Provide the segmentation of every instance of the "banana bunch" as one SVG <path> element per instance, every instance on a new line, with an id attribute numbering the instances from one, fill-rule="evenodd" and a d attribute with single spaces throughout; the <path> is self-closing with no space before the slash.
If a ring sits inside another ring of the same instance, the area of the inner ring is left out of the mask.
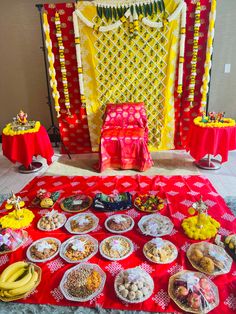
<path id="1" fill-rule="evenodd" d="M 35 269 L 33 265 L 23 261 L 19 261 L 10 265 L 4 269 L 0 276 L 0 297 L 11 298 L 22 297 L 28 292 L 32 290 L 35 286 L 37 282 L 39 274 Z"/>

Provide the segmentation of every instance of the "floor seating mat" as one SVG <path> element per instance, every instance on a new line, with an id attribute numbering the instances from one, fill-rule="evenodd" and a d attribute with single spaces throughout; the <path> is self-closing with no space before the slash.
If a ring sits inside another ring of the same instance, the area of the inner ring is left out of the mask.
<path id="1" fill-rule="evenodd" d="M 74 213 L 63 212 L 60 207 L 60 199 L 78 193 L 82 193 L 94 198 L 97 193 L 104 193 L 108 195 L 114 195 L 124 192 L 130 192 L 134 200 L 137 195 L 150 194 L 156 194 L 164 199 L 165 205 L 160 214 L 168 216 L 174 225 L 172 232 L 162 238 L 174 243 L 178 249 L 178 256 L 176 260 L 169 264 L 162 265 L 153 263 L 146 259 L 143 253 L 143 245 L 153 237 L 142 234 L 138 227 L 138 221 L 147 214 L 140 211 L 133 206 L 127 210 L 117 212 L 129 215 L 135 222 L 134 228 L 123 235 L 127 237 L 133 242 L 134 252 L 128 258 L 118 261 L 109 261 L 102 257 L 98 251 L 88 262 L 98 264 L 105 272 L 107 277 L 103 291 L 96 297 L 86 302 L 75 302 L 66 300 L 60 290 L 59 285 L 65 271 L 74 266 L 75 264 L 68 263 L 58 255 L 53 259 L 47 262 L 38 264 L 42 269 L 42 279 L 40 284 L 33 293 L 17 302 L 23 303 L 42 304 L 68 306 L 78 306 L 118 310 L 157 312 L 168 312 L 181 313 L 181 311 L 170 298 L 168 294 L 168 283 L 170 276 L 182 270 L 194 270 L 186 256 L 186 252 L 191 243 L 197 242 L 186 237 L 181 226 L 182 220 L 189 215 L 188 208 L 202 196 L 203 200 L 209 206 L 208 213 L 221 224 L 219 234 L 224 236 L 236 232 L 236 218 L 226 204 L 224 200 L 216 191 L 208 179 L 203 176 L 150 176 L 136 175 L 134 176 L 68 176 L 46 176 L 36 177 L 17 194 L 23 198 L 27 206 L 31 203 L 39 189 L 45 189 L 51 192 L 60 192 L 60 196 L 52 208 L 64 213 L 69 219 Z M 151 297 L 142 303 L 130 304 L 120 300 L 116 295 L 114 288 L 114 278 L 122 270 L 137 266 L 143 268 L 154 279 L 154 291 Z M 31 208 L 36 217 L 26 230 L 29 234 L 28 240 L 23 246 L 13 253 L 0 255 L 0 271 L 13 262 L 26 259 L 26 251 L 29 245 L 34 241 L 44 237 L 56 237 L 62 242 L 73 236 L 64 227 L 51 232 L 40 231 L 37 227 L 37 222 L 49 209 Z M 221 304 L 210 313 L 216 314 L 221 312 L 225 314 L 232 313 L 236 310 L 236 265 L 234 261 L 230 273 L 209 278 L 217 285 Z M 100 242 L 107 237 L 113 235 L 105 229 L 104 222 L 113 212 L 100 212 L 91 207 L 86 211 L 96 215 L 99 220 L 98 226 L 89 234 Z M 1 216 L 7 214 L 3 204 L 0 211 Z"/>

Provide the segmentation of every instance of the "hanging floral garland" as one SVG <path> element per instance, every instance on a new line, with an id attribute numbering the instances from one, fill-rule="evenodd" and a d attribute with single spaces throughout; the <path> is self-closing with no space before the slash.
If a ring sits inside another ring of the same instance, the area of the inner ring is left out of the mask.
<path id="1" fill-rule="evenodd" d="M 59 52 L 59 58 L 61 67 L 62 79 L 63 89 L 65 101 L 65 106 L 67 110 L 67 114 L 71 116 L 70 107 L 71 109 L 70 100 L 68 86 L 67 75 L 65 63 L 64 48 L 62 37 L 60 17 L 57 11 L 55 14 L 55 15 L 56 35 L 58 44 Z"/>
<path id="2" fill-rule="evenodd" d="M 216 15 L 216 0 L 212 0 L 210 13 L 209 20 L 208 37 L 207 41 L 206 58 L 204 66 L 205 71 L 203 76 L 201 90 L 202 97 L 201 102 L 201 106 L 200 111 L 204 111 L 207 103 L 207 96 L 209 89 L 210 74 L 210 70 L 212 65 L 212 61 L 211 60 L 213 49 L 214 31 Z"/>
<path id="3" fill-rule="evenodd" d="M 196 80 L 197 70 L 197 66 L 198 46 L 199 39 L 200 19 L 200 13 L 201 9 L 200 2 L 199 0 L 196 4 L 195 15 L 194 31 L 193 50 L 191 64 L 191 73 L 190 78 L 189 93 L 188 100 L 190 103 L 190 107 L 192 107 L 192 104 L 194 100 L 194 95 Z"/>
<path id="4" fill-rule="evenodd" d="M 50 29 L 48 21 L 47 15 L 44 11 L 43 16 L 43 27 L 45 35 L 45 43 L 47 50 L 48 59 L 49 65 L 50 85 L 52 89 L 52 94 L 54 101 L 55 110 L 57 114 L 57 118 L 61 117 L 60 116 L 60 106 L 59 101 L 60 95 L 57 89 L 56 70 L 55 72 L 54 61 L 54 55 L 52 51 L 52 44 L 50 36 Z"/>
<path id="5" fill-rule="evenodd" d="M 181 95 L 183 90 L 182 86 L 183 78 L 183 70 L 184 58 L 185 48 L 186 30 L 186 3 L 184 3 L 182 11 L 181 20 L 181 28 L 180 32 L 181 36 L 180 39 L 179 58 L 178 77 L 178 83 L 177 92 L 180 96 Z"/>

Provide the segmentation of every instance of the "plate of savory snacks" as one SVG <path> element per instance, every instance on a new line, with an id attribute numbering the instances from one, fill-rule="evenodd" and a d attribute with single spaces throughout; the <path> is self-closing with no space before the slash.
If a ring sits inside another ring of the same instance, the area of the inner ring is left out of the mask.
<path id="1" fill-rule="evenodd" d="M 116 236 L 112 236 L 104 239 L 100 244 L 99 249 L 100 253 L 104 258 L 115 261 L 124 259 L 131 255 L 134 249 L 132 241 L 126 237 L 118 235 Z"/>
<path id="2" fill-rule="evenodd" d="M 32 263 L 27 262 L 23 261 L 20 261 L 13 263 L 6 267 L 1 274 L 1 279 L 0 296 L 0 300 L 5 301 L 3 302 L 8 302 L 24 298 L 35 290 L 35 289 L 39 284 L 41 280 L 42 271 L 40 267 Z"/>
<path id="3" fill-rule="evenodd" d="M 41 231 L 52 231 L 56 230 L 60 228 L 65 224 L 66 220 L 67 219 L 65 215 L 55 210 L 53 210 L 47 213 L 38 221 L 37 226 Z"/>
<path id="4" fill-rule="evenodd" d="M 217 286 L 205 275 L 199 272 L 194 272 L 186 270 L 187 271 L 182 271 L 170 277 L 169 281 L 168 290 L 169 295 L 172 300 L 183 310 L 187 312 L 196 313 L 207 313 L 209 312 L 219 305 L 219 295 Z"/>
<path id="5" fill-rule="evenodd" d="M 98 241 L 94 238 L 88 235 L 76 235 L 67 240 L 67 241 L 63 242 L 60 248 L 60 256 L 65 260 L 70 263 L 73 263 L 84 262 L 88 260 L 96 254 L 98 250 Z"/>
<path id="6" fill-rule="evenodd" d="M 158 214 L 150 214 L 146 216 L 144 216 L 139 220 L 138 224 L 139 228 L 143 234 L 148 235 L 155 237 L 166 235 L 170 234 L 172 232 L 173 228 L 173 224 L 169 218 L 165 216 Z"/>
<path id="7" fill-rule="evenodd" d="M 10 228 L 0 228 L 0 255 L 3 254 L 9 253 L 15 251 L 19 248 L 27 241 L 28 237 L 28 232 L 24 230 L 20 229 L 18 230 L 14 230 Z"/>
<path id="8" fill-rule="evenodd" d="M 107 195 L 103 193 L 98 193 L 96 194 L 93 202 L 93 206 L 96 210 L 101 211 L 113 211 L 124 210 L 132 207 L 132 195 L 128 192 L 122 192 L 124 193 L 120 193 L 113 195 Z"/>
<path id="9" fill-rule="evenodd" d="M 162 210 L 164 207 L 164 200 L 157 196 L 158 195 L 153 195 L 145 194 L 144 195 L 140 195 L 135 198 L 134 202 L 134 206 L 141 211 L 145 212 L 150 213 L 156 212 Z"/>
<path id="10" fill-rule="evenodd" d="M 60 247 L 61 243 L 57 238 L 47 237 L 45 237 L 34 242 L 29 246 L 26 252 L 26 255 L 29 260 L 33 262 L 45 262 L 54 258 L 59 252 Z"/>
<path id="11" fill-rule="evenodd" d="M 187 252 L 187 256 L 190 262 L 194 268 L 209 275 L 216 275 L 225 274 L 229 272 L 231 268 L 233 260 L 226 252 L 222 247 L 206 242 L 201 242 L 193 244 L 188 248 Z"/>
<path id="12" fill-rule="evenodd" d="M 75 301 L 80 302 L 84 302 L 88 301 L 92 299 L 101 293 L 104 287 L 106 279 L 106 274 L 98 265 L 89 263 L 81 263 L 67 270 L 64 274 L 62 279 L 60 283 L 60 289 L 67 300 Z"/>
<path id="13" fill-rule="evenodd" d="M 153 280 L 149 274 L 140 267 L 136 267 L 124 270 L 123 270 L 117 275 L 115 279 L 114 284 L 115 291 L 118 297 L 122 300 L 129 303 L 140 303 L 148 299 L 152 295 L 154 288 L 154 284 Z"/>
<path id="14" fill-rule="evenodd" d="M 87 210 L 92 204 L 93 203 L 93 199 L 89 196 L 82 194 L 75 194 L 77 195 L 72 195 L 64 198 L 60 201 L 60 205 L 61 209 L 67 212 L 73 213 L 80 212 Z"/>
<path id="15" fill-rule="evenodd" d="M 129 231 L 133 229 L 134 225 L 134 221 L 130 216 L 123 214 L 115 214 L 117 215 L 113 215 L 107 218 L 105 222 L 105 226 L 107 230 L 113 233 L 124 233 Z"/>
<path id="16" fill-rule="evenodd" d="M 39 189 L 36 194 L 35 198 L 32 201 L 30 205 L 30 207 L 34 207 L 49 208 L 53 207 L 53 206 L 60 196 L 60 192 L 54 192 L 52 193 L 44 189 Z"/>
<path id="17" fill-rule="evenodd" d="M 66 223 L 65 226 L 66 230 L 73 234 L 83 234 L 88 233 L 94 230 L 98 225 L 99 220 L 94 214 L 90 213 L 80 213 L 69 218 Z"/>
<path id="18" fill-rule="evenodd" d="M 145 256 L 149 261 L 160 264 L 167 264 L 172 262 L 176 259 L 178 255 L 178 251 L 175 245 L 171 242 L 167 240 L 164 240 L 160 238 L 155 238 L 145 244 L 143 248 L 143 252 Z"/>

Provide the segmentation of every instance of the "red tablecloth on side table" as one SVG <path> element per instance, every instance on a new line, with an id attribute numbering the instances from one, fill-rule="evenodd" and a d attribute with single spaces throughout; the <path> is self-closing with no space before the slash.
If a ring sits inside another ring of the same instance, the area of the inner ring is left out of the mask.
<path id="1" fill-rule="evenodd" d="M 38 132 L 31 133 L 27 133 L 22 135 L 17 135 L 11 136 L 2 134 L 2 145 L 3 155 L 7 157 L 12 163 L 18 162 L 22 164 L 27 168 L 30 164 L 32 162 L 33 156 L 37 156 L 40 155 L 47 160 L 48 165 L 52 163 L 51 159 L 54 153 L 52 146 L 45 128 L 41 125 Z"/>
<path id="2" fill-rule="evenodd" d="M 219 154 L 222 158 L 222 163 L 228 161 L 228 151 L 236 149 L 236 126 L 232 127 L 201 127 L 193 124 L 190 130 L 187 144 L 186 149 L 195 160 L 198 161 L 208 154 L 215 156 Z"/>

